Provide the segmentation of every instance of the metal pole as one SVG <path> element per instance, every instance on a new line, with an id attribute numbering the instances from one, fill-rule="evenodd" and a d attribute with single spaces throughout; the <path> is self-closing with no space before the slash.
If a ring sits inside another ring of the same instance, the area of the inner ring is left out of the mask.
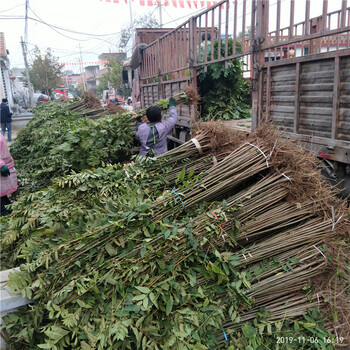
<path id="1" fill-rule="evenodd" d="M 158 6 L 159 8 L 159 23 L 160 23 L 159 27 L 162 28 L 162 7 L 161 0 L 160 1 Z"/>
<path id="2" fill-rule="evenodd" d="M 26 55 L 25 44 L 23 40 L 23 37 L 21 37 L 21 41 L 22 51 L 24 59 L 25 69 L 26 73 L 26 77 L 28 85 L 29 95 L 29 100 L 31 108 L 35 107 L 34 106 L 33 93 L 31 82 L 30 80 L 29 69 Z"/>
<path id="3" fill-rule="evenodd" d="M 132 9 L 131 0 L 128 0 L 129 8 L 129 12 L 131 27 L 132 44 L 132 47 L 134 47 L 135 43 L 134 26 L 133 20 Z"/>

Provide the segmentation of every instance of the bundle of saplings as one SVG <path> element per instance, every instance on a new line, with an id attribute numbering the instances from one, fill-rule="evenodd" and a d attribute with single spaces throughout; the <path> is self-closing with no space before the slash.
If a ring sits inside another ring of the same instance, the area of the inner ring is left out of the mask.
<path id="1" fill-rule="evenodd" d="M 86 230 L 90 230 L 103 220 L 107 222 L 116 209 L 124 210 L 133 202 L 143 201 L 145 197 L 154 201 L 166 188 L 171 188 L 186 179 L 186 183 L 200 173 L 210 169 L 213 164 L 227 155 L 228 149 L 227 141 L 231 143 L 231 147 L 240 142 L 240 137 L 236 137 L 221 125 L 210 123 L 202 126 L 203 130 L 198 130 L 195 136 L 196 144 L 190 141 L 173 150 L 156 158 L 134 157 L 134 160 L 123 165 L 119 164 L 71 174 L 55 178 L 51 186 L 33 193 L 23 193 L 12 206 L 12 215 L 3 219 L 2 228 L 3 236 L 1 242 L 2 251 L 1 258 L 2 266 L 8 267 L 17 266 L 24 262 L 21 251 L 33 249 L 33 254 L 37 254 L 43 249 L 50 247 L 73 237 L 78 237 Z M 222 147 L 217 141 L 227 140 Z"/>
<path id="2" fill-rule="evenodd" d="M 79 115 L 88 116 L 93 118 L 97 118 L 101 116 L 106 115 L 106 110 L 102 106 L 100 101 L 93 93 L 89 92 L 84 92 L 82 98 L 77 97 L 75 101 L 69 103 L 68 110 L 73 111 Z M 110 112 L 110 114 L 116 114 L 121 112 L 119 111 L 117 112 Z"/>
<path id="3" fill-rule="evenodd" d="M 76 114 L 67 109 L 67 105 L 55 102 L 41 105 L 35 108 L 35 116 L 21 132 L 11 146 L 11 152 L 16 164 L 20 183 L 28 192 L 39 189 L 51 184 L 52 178 L 75 171 L 101 166 L 105 162 L 115 163 L 125 160 L 132 154 L 131 150 L 133 146 L 134 132 L 128 116 L 120 115 L 108 115 L 92 121 L 86 117 Z"/>
<path id="4" fill-rule="evenodd" d="M 61 240 L 57 231 L 57 244 L 51 243 L 37 252 L 31 247 L 21 246 L 20 258 L 26 261 L 18 272 L 11 274 L 9 284 L 14 291 L 33 300 L 31 305 L 5 317 L 2 330 L 11 349 L 22 349 L 272 349 L 281 343 L 281 349 L 331 349 L 336 341 L 345 343 L 340 326 L 347 321 L 339 317 L 333 320 L 330 313 L 323 313 L 331 291 L 325 287 L 331 281 L 337 281 L 334 291 L 338 301 L 344 291 L 345 273 L 335 242 L 339 239 L 347 239 L 349 221 L 344 203 L 336 199 L 331 190 L 322 182 L 314 159 L 292 144 L 284 142 L 274 133 L 255 134 L 237 146 L 230 154 L 196 175 L 192 172 L 181 171 L 174 186 L 151 193 L 143 190 L 153 182 L 136 183 L 133 194 L 123 193 L 109 205 L 108 217 L 97 215 L 94 226 Z M 123 169 L 136 180 L 140 176 Z M 197 156 L 192 162 L 198 163 L 201 158 Z M 321 275 L 327 283 L 320 283 Z M 297 340 L 285 342 L 290 337 Z M 334 325 L 339 336 L 337 341 Z M 207 163 L 208 156 L 201 159 Z M 197 150 L 199 146 L 191 140 Z"/>
<path id="5" fill-rule="evenodd" d="M 92 120 L 85 116 L 91 116 L 98 108 L 99 101 L 89 94 L 85 94 L 84 99 L 68 104 L 54 102 L 40 105 L 35 110 L 35 116 L 19 134 L 17 138 L 11 146 L 11 153 L 14 158 L 19 176 L 20 188 L 28 192 L 32 192 L 50 185 L 54 177 L 68 174 L 72 171 L 79 172 L 85 169 L 96 168 L 108 163 L 113 164 L 128 160 L 133 153 L 132 149 L 134 144 L 135 126 L 135 116 L 129 112 L 112 115 L 106 115 L 96 120 Z M 189 88 L 175 94 L 176 104 L 193 104 L 199 99 L 194 89 Z M 166 110 L 169 105 L 168 100 L 162 100 L 155 104 Z M 144 115 L 146 110 L 140 110 L 137 115 Z M 105 110 L 102 114 L 109 114 Z"/>

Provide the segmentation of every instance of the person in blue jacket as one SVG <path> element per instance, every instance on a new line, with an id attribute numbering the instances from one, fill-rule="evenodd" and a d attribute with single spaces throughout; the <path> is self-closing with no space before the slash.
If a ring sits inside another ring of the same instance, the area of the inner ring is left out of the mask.
<path id="1" fill-rule="evenodd" d="M 8 136 L 8 142 L 11 142 L 12 140 L 11 128 L 12 124 L 12 114 L 10 111 L 8 104 L 8 101 L 6 98 L 2 99 L 1 108 L 0 123 L 1 121 L 1 133 L 4 137 L 7 128 Z"/>

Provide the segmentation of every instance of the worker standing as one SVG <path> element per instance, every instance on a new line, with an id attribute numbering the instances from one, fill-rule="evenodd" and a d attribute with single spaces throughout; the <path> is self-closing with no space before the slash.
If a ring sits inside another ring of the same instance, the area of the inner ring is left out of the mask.
<path id="1" fill-rule="evenodd" d="M 149 107 L 146 111 L 146 115 L 150 123 L 145 123 L 141 124 L 141 117 L 138 118 L 138 123 L 139 123 L 135 138 L 141 143 L 141 147 L 139 153 L 140 156 L 153 156 L 165 153 L 168 151 L 167 144 L 167 136 L 170 131 L 174 127 L 177 120 L 177 111 L 175 107 L 175 100 L 172 96 L 169 99 L 169 119 L 162 121 L 161 110 L 158 106 L 153 106 Z"/>
<path id="2" fill-rule="evenodd" d="M 14 161 L 9 151 L 8 147 L 2 134 L 0 134 L 0 170 L 1 174 L 0 181 L 0 188 L 1 216 L 5 216 L 9 214 L 9 212 L 5 206 L 11 203 L 11 202 L 8 196 L 17 190 L 17 179 L 16 170 L 14 166 Z"/>
<path id="3" fill-rule="evenodd" d="M 8 101 L 5 97 L 3 100 L 2 98 L 1 109 L 1 113 L 0 117 L 1 125 L 1 133 L 4 137 L 5 135 L 6 130 L 7 128 L 8 136 L 8 142 L 10 143 L 12 140 L 11 130 L 12 122 L 12 114 L 10 111 L 8 104 Z"/>

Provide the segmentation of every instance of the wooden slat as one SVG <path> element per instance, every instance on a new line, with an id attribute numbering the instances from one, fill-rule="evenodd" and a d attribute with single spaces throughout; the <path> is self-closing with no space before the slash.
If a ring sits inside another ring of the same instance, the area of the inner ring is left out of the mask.
<path id="1" fill-rule="evenodd" d="M 246 22 L 246 0 L 243 0 L 243 8 L 242 12 L 243 10 L 242 27 L 242 53 L 244 50 L 245 34 L 245 30 L 246 30 L 245 26 Z M 252 10 L 253 12 L 253 9 Z"/>
<path id="2" fill-rule="evenodd" d="M 211 10 L 212 19 L 211 36 L 212 45 L 211 56 L 211 61 L 215 60 L 214 59 L 214 31 L 215 25 L 214 27 L 215 21 L 214 23 L 215 8 Z"/>
<path id="3" fill-rule="evenodd" d="M 326 31 L 327 19 L 327 14 L 328 0 L 323 0 L 323 4 L 322 19 L 322 30 L 325 31 Z"/>
<path id="4" fill-rule="evenodd" d="M 305 35 L 309 35 L 310 33 L 310 0 L 306 0 L 305 18 Z"/>
<path id="5" fill-rule="evenodd" d="M 294 27 L 294 12 L 295 4 L 295 0 L 290 0 L 290 19 L 289 34 L 289 38 L 292 38 L 294 35 L 293 31 Z"/>
<path id="6" fill-rule="evenodd" d="M 335 65 L 334 74 L 334 78 L 333 99 L 333 103 L 332 122 L 331 137 L 332 139 L 336 139 L 337 135 L 337 129 L 338 125 L 337 124 L 338 120 L 337 116 L 338 114 L 339 100 L 340 80 L 340 61 L 339 57 L 335 57 L 334 65 Z"/>
<path id="7" fill-rule="evenodd" d="M 279 40 L 280 34 L 280 24 L 281 8 L 281 0 L 277 0 L 277 6 L 276 23 L 276 44 Z"/>
<path id="8" fill-rule="evenodd" d="M 267 73 L 266 90 L 266 121 L 269 121 L 270 119 L 270 114 L 271 96 L 271 69 L 269 66 L 267 69 Z"/>
<path id="9" fill-rule="evenodd" d="M 220 5 L 218 8 L 217 6 L 219 13 L 219 22 L 218 29 L 219 33 L 218 44 L 218 59 L 222 58 L 221 57 L 221 26 L 222 10 Z"/>
<path id="10" fill-rule="evenodd" d="M 209 61 L 208 60 L 207 53 L 208 52 L 207 49 L 207 35 L 208 19 L 208 12 L 206 12 L 205 17 L 205 54 L 204 52 L 205 62 Z"/>
<path id="11" fill-rule="evenodd" d="M 226 0 L 225 5 L 226 14 L 225 23 L 225 57 L 229 56 L 228 55 L 228 34 L 229 28 L 228 30 L 229 24 L 229 0 Z"/>
<path id="12" fill-rule="evenodd" d="M 299 113 L 300 95 L 300 62 L 296 63 L 296 69 L 295 90 L 295 100 L 294 109 L 294 125 L 293 129 L 294 133 L 298 133 L 299 131 Z"/>
<path id="13" fill-rule="evenodd" d="M 236 52 L 236 48 L 237 32 L 237 1 L 235 1 L 234 4 L 234 10 L 233 29 L 233 54 L 237 53 Z"/>

